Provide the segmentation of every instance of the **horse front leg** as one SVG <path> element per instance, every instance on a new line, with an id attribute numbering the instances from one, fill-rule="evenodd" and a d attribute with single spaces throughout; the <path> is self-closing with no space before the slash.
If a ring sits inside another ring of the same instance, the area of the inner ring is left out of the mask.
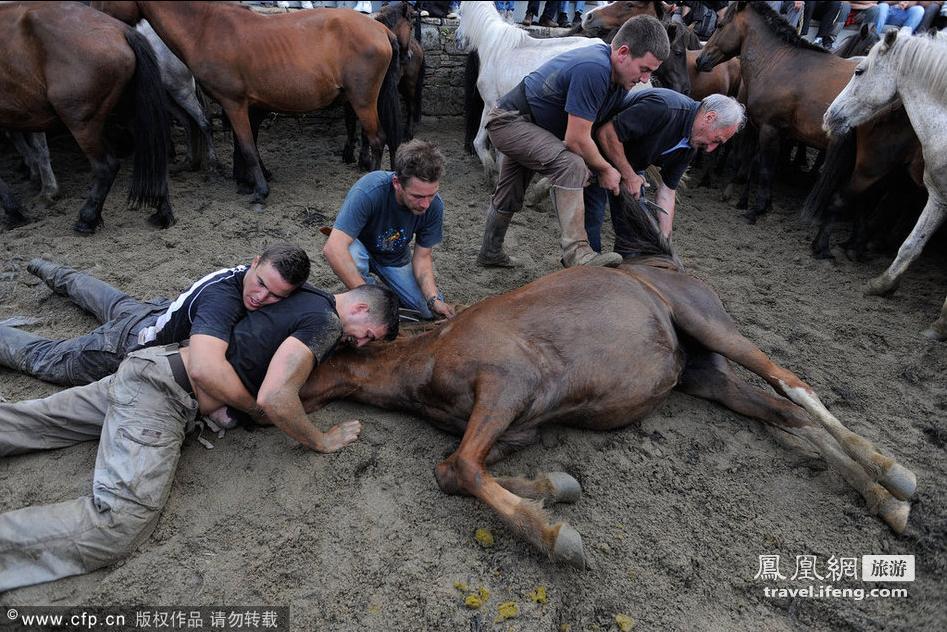
<path id="1" fill-rule="evenodd" d="M 347 101 L 343 106 L 345 126 L 346 126 L 346 143 L 342 152 L 343 163 L 350 164 L 355 162 L 355 143 L 357 127 L 357 118 L 354 110 Z"/>
<path id="2" fill-rule="evenodd" d="M 755 205 L 742 216 L 750 224 L 755 224 L 759 216 L 771 209 L 772 197 L 772 189 L 776 163 L 779 153 L 779 130 L 771 125 L 764 125 L 760 127 L 759 140 L 758 167 L 758 178 L 757 197 Z"/>
<path id="3" fill-rule="evenodd" d="M 264 202 L 269 193 L 269 188 L 264 177 L 260 164 L 256 145 L 255 145 L 247 106 L 243 104 L 222 103 L 233 130 L 235 146 L 234 161 L 235 173 L 236 177 L 237 154 L 240 155 L 246 168 L 247 174 L 253 185 L 253 196 L 251 200 L 251 209 L 259 212 L 263 210 Z"/>
<path id="4" fill-rule="evenodd" d="M 532 544 L 554 559 L 584 569 L 585 559 L 581 536 L 567 523 L 561 522 L 553 525 L 540 503 L 520 496 L 506 488 L 486 470 L 485 462 L 495 443 L 507 430 L 512 422 L 527 405 L 528 393 L 512 393 L 521 389 L 509 385 L 507 380 L 499 376 L 481 376 L 478 380 L 476 399 L 459 449 L 435 468 L 435 475 L 441 490 L 451 494 L 468 494 L 476 497 L 493 509 L 508 525 Z M 512 487 L 522 490 L 523 485 L 504 479 Z"/>
<path id="5" fill-rule="evenodd" d="M 914 228 L 901 246 L 895 259 L 884 273 L 869 281 L 865 290 L 866 295 L 888 296 L 897 289 L 902 275 L 920 254 L 928 240 L 944 221 L 947 204 L 940 199 L 932 186 L 928 186 L 928 200 Z"/>
<path id="6" fill-rule="evenodd" d="M 41 186 L 41 190 L 39 196 L 40 201 L 44 206 L 52 204 L 59 193 L 59 189 L 57 181 L 52 169 L 47 140 L 45 133 L 39 132 L 31 134 L 31 144 L 35 151 L 35 153 Z"/>

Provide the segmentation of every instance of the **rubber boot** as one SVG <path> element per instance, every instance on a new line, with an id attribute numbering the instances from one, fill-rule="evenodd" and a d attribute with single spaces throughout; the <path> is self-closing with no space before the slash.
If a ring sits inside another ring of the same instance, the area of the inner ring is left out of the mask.
<path id="1" fill-rule="evenodd" d="M 478 264 L 484 267 L 505 267 L 510 268 L 518 265 L 518 261 L 503 252 L 503 244 L 506 233 L 514 214 L 498 211 L 491 205 L 488 210 L 481 249 L 477 258 Z"/>
<path id="2" fill-rule="evenodd" d="M 553 205 L 559 218 L 561 233 L 562 263 L 565 268 L 580 265 L 615 267 L 622 263 L 622 256 L 614 252 L 598 254 L 590 247 L 584 225 L 584 205 L 582 189 L 567 189 L 559 187 L 553 187 L 551 194 Z"/>

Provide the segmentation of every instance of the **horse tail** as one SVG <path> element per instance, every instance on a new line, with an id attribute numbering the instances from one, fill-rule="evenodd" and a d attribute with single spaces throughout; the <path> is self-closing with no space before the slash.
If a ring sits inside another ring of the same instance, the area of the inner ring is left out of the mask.
<path id="1" fill-rule="evenodd" d="M 479 130 L 482 115 L 485 105 L 477 87 L 480 65 L 480 59 L 477 51 L 468 53 L 465 71 L 464 109 L 465 121 L 465 133 L 464 148 L 470 155 L 475 153 L 473 142 Z"/>
<path id="2" fill-rule="evenodd" d="M 616 235 L 615 250 L 624 256 L 651 256 L 655 255 L 669 257 L 682 271 L 684 266 L 675 253 L 670 238 L 662 233 L 656 215 L 658 207 L 645 199 L 637 200 L 623 190 L 620 196 L 610 196 L 613 223 Z"/>
<path id="3" fill-rule="evenodd" d="M 426 72 L 426 60 L 422 57 L 413 97 L 412 119 L 414 123 L 419 123 L 421 118 L 422 104 L 423 90 Z"/>
<path id="4" fill-rule="evenodd" d="M 830 218 L 826 217 L 833 196 L 850 176 L 854 168 L 856 151 L 856 136 L 854 130 L 850 130 L 840 137 L 832 137 L 827 149 L 822 171 L 820 175 L 806 199 L 801 212 L 801 218 L 806 223 L 816 223 L 823 224 Z"/>
<path id="5" fill-rule="evenodd" d="M 393 34 L 388 34 L 392 50 L 391 60 L 383 80 L 377 103 L 377 107 L 380 125 L 385 135 L 386 143 L 389 149 L 391 164 L 394 169 L 395 155 L 402 138 L 402 120 L 400 101 L 401 97 L 398 88 L 401 76 L 400 51 L 399 43 Z"/>
<path id="6" fill-rule="evenodd" d="M 165 92 L 161 79 L 159 67 L 153 51 L 144 36 L 130 28 L 125 31 L 125 37 L 136 58 L 135 71 L 131 81 L 134 92 L 134 133 L 135 151 L 133 172 L 128 195 L 129 204 L 136 207 L 146 204 L 157 207 L 168 197 L 167 171 L 168 163 L 168 149 L 170 145 L 170 125 Z"/>

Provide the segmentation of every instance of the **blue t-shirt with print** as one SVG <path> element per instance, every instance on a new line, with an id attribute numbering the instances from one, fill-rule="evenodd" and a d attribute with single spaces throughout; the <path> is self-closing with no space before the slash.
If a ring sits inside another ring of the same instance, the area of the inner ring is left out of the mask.
<path id="1" fill-rule="evenodd" d="M 415 235 L 417 246 L 430 248 L 441 242 L 444 204 L 439 194 L 435 195 L 426 212 L 418 216 L 397 202 L 392 181 L 394 172 L 377 171 L 366 174 L 348 192 L 333 227 L 360 241 L 378 265 L 400 267 L 410 263 L 410 251 L 408 246 Z"/>
<path id="2" fill-rule="evenodd" d="M 526 96 L 535 123 L 560 138 L 564 138 L 569 114 L 594 123 L 603 121 L 604 117 L 619 106 L 627 91 L 611 81 L 610 47 L 606 44 L 596 44 L 567 51 L 550 60 L 525 77 Z"/>

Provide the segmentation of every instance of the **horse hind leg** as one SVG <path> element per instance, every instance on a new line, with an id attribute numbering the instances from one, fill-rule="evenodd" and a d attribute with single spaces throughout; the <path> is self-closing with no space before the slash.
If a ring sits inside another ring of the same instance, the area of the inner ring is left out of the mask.
<path id="1" fill-rule="evenodd" d="M 567 523 L 551 524 L 549 517 L 539 502 L 522 497 L 506 488 L 486 470 L 485 461 L 495 443 L 505 432 L 521 410 L 528 406 L 526 389 L 509 385 L 509 378 L 498 376 L 481 376 L 478 380 L 476 401 L 458 450 L 436 467 L 435 473 L 440 489 L 451 494 L 468 494 L 476 497 L 490 507 L 512 528 L 533 545 L 554 559 L 585 569 L 585 558 L 581 536 Z M 524 485 L 503 479 L 519 491 Z"/>
<path id="2" fill-rule="evenodd" d="M 922 332 L 926 337 L 933 339 L 942 341 L 947 340 L 947 300 L 946 298 L 939 317 L 930 327 Z"/>
<path id="3" fill-rule="evenodd" d="M 51 166 L 50 154 L 45 133 L 39 132 L 32 134 L 31 143 L 36 153 L 37 164 L 41 185 L 41 189 L 39 197 L 42 202 L 47 205 L 52 203 L 58 195 L 59 191 L 57 180 Z"/>
<path id="4" fill-rule="evenodd" d="M 864 469 L 841 451 L 832 436 L 814 422 L 802 408 L 753 386 L 738 378 L 723 356 L 702 349 L 696 344 L 687 345 L 687 362 L 678 387 L 683 392 L 718 403 L 740 414 L 760 420 L 778 429 L 803 440 L 818 451 L 826 462 L 837 472 L 865 499 L 870 513 L 878 515 L 898 534 L 905 529 L 910 509 L 910 503 L 893 498 L 887 490 L 873 481 Z"/>
<path id="5" fill-rule="evenodd" d="M 357 119 L 354 110 L 348 102 L 345 102 L 343 106 L 345 126 L 346 126 L 346 143 L 342 152 L 343 163 L 350 164 L 355 162 L 355 154 L 354 150 L 357 127 Z"/>
<path id="6" fill-rule="evenodd" d="M 917 484 L 914 474 L 891 458 L 880 454 L 871 442 L 848 429 L 825 408 L 812 388 L 793 373 L 777 365 L 758 348 L 740 334 L 715 293 L 695 279 L 686 277 L 687 287 L 675 287 L 674 291 L 662 293 L 671 301 L 675 324 L 707 349 L 720 354 L 762 377 L 779 393 L 801 407 L 822 425 L 835 439 L 847 455 L 861 465 L 872 478 L 880 483 L 899 499 L 906 499 L 913 495 Z"/>

